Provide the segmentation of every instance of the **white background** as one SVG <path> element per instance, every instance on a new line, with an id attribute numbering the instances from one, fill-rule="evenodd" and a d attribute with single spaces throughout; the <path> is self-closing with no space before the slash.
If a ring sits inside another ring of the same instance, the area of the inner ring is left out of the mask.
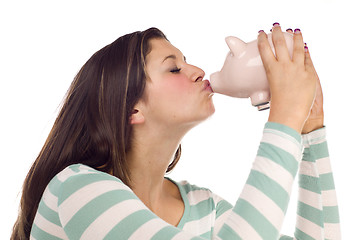
<path id="1" fill-rule="evenodd" d="M 1 1 L 0 6 L 1 35 L 0 40 L 0 158 L 1 162 L 0 173 L 1 194 L 0 203 L 0 239 L 8 239 L 16 217 L 22 183 L 31 164 L 39 152 L 58 112 L 58 107 L 75 74 L 93 53 L 122 35 L 154 26 L 160 28 L 172 43 L 183 52 L 189 63 L 201 67 L 209 78 L 210 73 L 220 70 L 228 50 L 224 40 L 225 36 L 234 35 L 247 42 L 256 39 L 258 30 L 262 29 L 269 32 L 273 22 L 279 21 L 284 31 L 288 27 L 301 29 L 323 86 L 328 142 L 339 203 L 343 239 L 358 239 L 358 222 L 360 211 L 359 182 L 359 126 L 360 121 L 358 92 L 360 60 L 359 9 L 355 1 L 338 0 L 286 1 L 257 0 L 237 1 L 128 1 L 24 1 Z M 217 94 L 213 97 L 216 111 L 211 118 L 190 131 L 182 141 L 183 153 L 181 161 L 169 176 L 176 180 L 185 179 L 194 184 L 208 188 L 234 204 L 247 178 L 261 138 L 263 127 L 267 119 L 268 111 L 260 112 L 250 105 L 249 99 L 237 99 Z M 282 232 L 291 235 L 294 229 L 297 191 L 295 182 L 291 201 Z"/>

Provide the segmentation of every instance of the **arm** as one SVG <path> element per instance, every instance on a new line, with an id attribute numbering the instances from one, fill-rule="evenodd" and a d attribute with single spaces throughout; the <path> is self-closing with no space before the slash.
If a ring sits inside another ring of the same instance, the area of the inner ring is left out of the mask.
<path id="1" fill-rule="evenodd" d="M 300 165 L 299 186 L 299 197 L 297 225 L 295 235 L 299 239 L 341 239 L 340 232 L 339 217 L 335 189 L 330 162 L 327 145 L 324 124 L 323 95 L 319 77 L 314 69 L 317 80 L 315 98 L 311 110 L 302 130 L 302 135 L 305 148 L 303 159 Z M 308 215 L 308 219 L 303 218 Z"/>
<path id="2" fill-rule="evenodd" d="M 297 219 L 295 234 L 296 239 L 341 239 L 338 208 L 335 189 L 328 151 L 325 135 L 325 127 L 307 134 L 303 134 L 304 152 L 302 161 L 300 165 L 299 178 L 299 193 Z M 292 239 L 284 235 L 282 239 Z"/>
<path id="3" fill-rule="evenodd" d="M 341 239 L 338 208 L 334 183 L 325 134 L 325 127 L 303 136 L 305 149 L 303 158 L 304 166 L 304 174 L 300 174 L 299 178 L 300 184 L 299 196 L 305 201 L 313 202 L 316 196 L 320 206 L 321 220 L 322 220 L 321 224 L 323 228 L 323 235 L 321 239 Z M 302 187 L 306 188 L 305 184 L 307 184 L 306 178 L 308 178 L 306 175 L 306 165 L 311 165 L 315 171 L 317 176 L 314 176 L 315 182 L 318 185 L 316 194 L 313 198 L 305 191 L 300 195 Z M 300 227 L 301 220 L 298 219 L 297 225 L 297 229 L 302 228 L 311 227 L 311 222 Z M 299 212 L 303 211 L 299 205 Z"/>
<path id="4" fill-rule="evenodd" d="M 299 193 L 297 219 L 295 234 L 296 239 L 341 239 L 338 209 L 334 184 L 325 135 L 325 128 L 323 128 L 302 136 L 304 148 L 303 158 L 300 164 L 299 177 Z M 250 223 L 247 230 L 243 226 L 235 227 L 227 232 L 238 229 L 233 237 L 240 236 L 245 239 L 272 239 L 268 229 L 276 227 L 276 221 L 271 221 L 271 217 L 267 217 L 265 211 L 262 217 L 264 217 L 269 220 L 269 224 L 263 223 L 259 225 L 255 224 L 261 217 L 251 223 L 251 219 L 244 219 Z M 249 201 L 251 207 L 241 209 L 240 215 L 256 216 L 260 211 L 264 211 L 263 206 L 271 207 L 271 204 L 263 204 L 266 200 L 261 200 L 262 204 L 257 200 L 262 196 L 257 196 L 246 190 L 249 186 L 245 186 L 244 190 L 238 201 L 239 204 L 244 199 L 257 198 Z M 219 222 L 225 221 L 224 216 L 230 215 L 236 226 L 236 220 L 240 216 L 234 216 L 233 212 L 229 210 L 218 216 L 218 228 L 224 224 Z M 267 172 L 274 172 L 276 175 L 276 169 L 271 167 L 267 164 L 261 163 L 267 168 Z M 268 215 L 276 216 L 276 207 L 272 209 L 268 208 Z M 258 156 L 254 164 L 255 167 L 259 163 L 258 159 L 263 155 L 260 150 Z M 282 235 L 280 239 L 294 239 L 291 237 Z M 283 217 L 278 213 L 278 221 L 283 222 Z M 222 231 L 225 231 L 227 227 L 223 227 Z M 277 227 L 278 232 L 281 227 Z M 219 230 L 215 229 L 216 234 Z M 286 181 L 285 177 L 282 181 Z M 291 184 L 290 180 L 287 184 Z M 250 175 L 249 179 L 253 178 Z"/>
<path id="5" fill-rule="evenodd" d="M 218 223 L 215 225 L 214 234 L 218 234 L 219 239 L 249 239 L 253 240 L 260 239 L 278 239 L 280 230 L 284 219 L 288 204 L 294 179 L 297 172 L 302 153 L 301 135 L 291 128 L 278 123 L 268 122 L 265 126 L 264 132 L 256 158 L 245 186 L 236 204 L 232 210 L 224 213 L 228 215 L 227 219 L 221 216 L 217 218 Z"/>
<path id="6" fill-rule="evenodd" d="M 327 144 L 325 138 L 325 129 L 318 131 L 318 133 L 324 139 L 318 139 L 318 142 L 309 142 L 310 147 L 313 151 L 319 173 L 320 185 L 322 198 L 324 219 L 324 235 L 325 239 L 341 239 L 340 228 L 340 223 L 338 207 L 337 199 L 335 190 L 335 186 L 328 151 Z M 323 149 L 317 152 L 317 148 Z"/>

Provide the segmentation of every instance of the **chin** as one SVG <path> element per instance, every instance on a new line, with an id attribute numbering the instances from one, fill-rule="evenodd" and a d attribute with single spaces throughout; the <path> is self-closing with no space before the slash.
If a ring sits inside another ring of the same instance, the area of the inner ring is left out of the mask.
<path id="1" fill-rule="evenodd" d="M 215 113 L 215 109 L 214 105 L 212 101 L 209 101 L 208 104 L 201 106 L 201 109 L 197 108 L 198 109 L 192 109 L 192 113 L 190 115 L 184 116 L 184 118 L 180 121 L 182 122 L 187 124 L 185 125 L 189 125 L 193 127 L 208 119 L 210 117 Z"/>
<path id="2" fill-rule="evenodd" d="M 200 115 L 198 111 L 196 115 L 194 115 L 186 121 L 184 122 L 188 122 L 185 124 L 192 127 L 189 128 L 192 128 L 196 126 L 205 121 L 214 114 L 215 110 L 215 108 L 210 108 L 205 112 L 204 110 Z"/>
<path id="3" fill-rule="evenodd" d="M 213 103 L 213 101 L 211 101 L 210 104 L 209 108 L 211 109 L 209 109 L 210 113 L 209 117 L 215 113 L 215 107 Z"/>
<path id="4" fill-rule="evenodd" d="M 215 108 L 213 104 L 211 103 L 208 107 L 206 112 L 203 114 L 202 119 L 203 121 L 207 119 L 212 116 L 215 112 Z"/>

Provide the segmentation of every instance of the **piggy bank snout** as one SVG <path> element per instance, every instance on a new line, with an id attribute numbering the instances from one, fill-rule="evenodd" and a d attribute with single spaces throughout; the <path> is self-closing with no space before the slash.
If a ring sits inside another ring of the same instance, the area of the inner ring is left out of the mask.
<path id="1" fill-rule="evenodd" d="M 218 78 L 219 72 L 218 70 L 217 72 L 215 72 L 211 74 L 210 75 L 210 81 L 212 81 Z"/>
<path id="2" fill-rule="evenodd" d="M 211 74 L 210 75 L 210 79 L 209 79 L 211 84 L 213 85 L 213 82 L 214 84 L 217 80 L 218 81 L 219 76 L 219 72 L 215 72 Z"/>
<path id="3" fill-rule="evenodd" d="M 209 78 L 211 86 L 214 92 L 219 92 L 219 85 L 222 85 L 218 83 L 221 81 L 220 76 L 220 72 L 218 71 L 219 72 L 215 72 L 211 74 L 210 75 L 210 80 Z"/>

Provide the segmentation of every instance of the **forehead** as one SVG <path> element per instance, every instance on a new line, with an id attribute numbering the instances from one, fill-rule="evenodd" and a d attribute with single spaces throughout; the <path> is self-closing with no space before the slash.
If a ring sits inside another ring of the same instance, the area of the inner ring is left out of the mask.
<path id="1" fill-rule="evenodd" d="M 170 42 L 165 39 L 151 39 L 149 43 L 150 43 L 151 49 L 150 53 L 146 56 L 146 62 L 159 61 L 161 62 L 166 56 L 171 55 L 175 55 L 178 57 L 182 58 L 182 54 L 180 50 L 173 46 Z"/>

